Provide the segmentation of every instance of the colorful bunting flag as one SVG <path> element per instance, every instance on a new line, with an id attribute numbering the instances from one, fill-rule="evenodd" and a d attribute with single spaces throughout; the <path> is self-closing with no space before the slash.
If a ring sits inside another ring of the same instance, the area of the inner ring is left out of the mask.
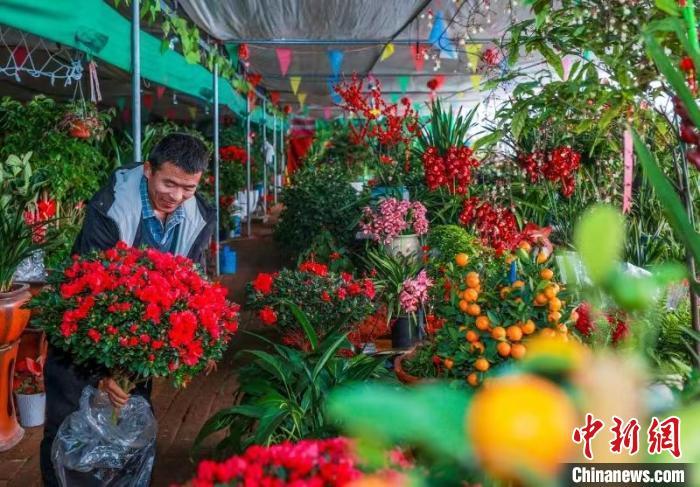
<path id="1" fill-rule="evenodd" d="M 160 100 L 163 96 L 166 88 L 163 86 L 157 86 L 156 89 L 156 94 L 158 99 Z"/>
<path id="2" fill-rule="evenodd" d="M 328 120 L 331 118 L 332 114 L 332 107 L 328 106 L 324 106 L 323 111 L 324 119 Z"/>
<path id="3" fill-rule="evenodd" d="M 226 43 L 225 48 L 234 67 L 238 65 L 238 44 L 232 43 Z"/>
<path id="4" fill-rule="evenodd" d="M 415 45 L 411 45 L 410 47 L 414 63 L 415 71 L 422 72 L 424 68 L 425 59 L 423 55 L 422 49 L 419 48 Z"/>
<path id="5" fill-rule="evenodd" d="M 288 79 L 290 79 L 290 83 L 293 93 L 296 95 L 298 91 L 301 80 L 301 77 L 297 76 L 292 76 Z"/>
<path id="6" fill-rule="evenodd" d="M 302 108 L 305 104 L 306 99 L 307 95 L 306 93 L 299 93 L 297 96 L 300 105 Z"/>
<path id="7" fill-rule="evenodd" d="M 623 213 L 628 213 L 631 209 L 632 191 L 633 171 L 633 166 L 634 162 L 633 153 L 633 147 L 632 134 L 630 129 L 626 129 L 623 138 L 623 162 L 624 166 L 623 183 Z"/>
<path id="8" fill-rule="evenodd" d="M 122 113 L 122 119 L 125 124 L 127 124 L 130 122 L 131 116 L 131 112 L 130 108 L 126 107 L 122 110 L 121 115 Z"/>
<path id="9" fill-rule="evenodd" d="M 189 106 L 188 108 L 188 112 L 190 116 L 191 119 L 196 119 L 197 111 L 197 107 L 195 106 Z"/>
<path id="10" fill-rule="evenodd" d="M 118 97 L 116 100 L 116 104 L 119 111 L 124 111 L 126 104 L 126 97 L 121 96 L 123 97 Z"/>
<path id="11" fill-rule="evenodd" d="M 481 75 L 471 75 L 470 78 L 474 91 L 478 91 L 480 90 L 481 80 Z"/>
<path id="12" fill-rule="evenodd" d="M 397 82 L 400 88 L 402 93 L 406 92 L 410 81 L 410 77 L 407 75 L 403 75 L 398 77 L 397 78 Z"/>
<path id="13" fill-rule="evenodd" d="M 428 38 L 428 42 L 433 45 L 438 43 L 440 39 L 446 32 L 445 23 L 444 25 L 443 15 L 442 11 L 438 11 L 434 19 L 433 26 L 430 33 Z"/>
<path id="14" fill-rule="evenodd" d="M 18 44 L 12 52 L 12 56 L 16 66 L 21 67 L 24 63 L 28 55 L 27 49 L 23 46 Z"/>
<path id="15" fill-rule="evenodd" d="M 277 48 L 276 53 L 280 69 L 280 71 L 283 76 L 286 76 L 288 70 L 291 63 L 292 55 L 292 50 L 283 48 Z"/>
<path id="16" fill-rule="evenodd" d="M 150 93 L 144 93 L 142 97 L 142 101 L 145 108 L 149 111 L 151 111 L 153 106 L 153 95 Z"/>
<path id="17" fill-rule="evenodd" d="M 476 70 L 479 62 L 482 45 L 480 44 L 468 44 L 464 47 L 467 54 L 467 58 L 469 67 L 474 71 Z"/>
<path id="18" fill-rule="evenodd" d="M 565 81 L 568 79 L 573 62 L 572 58 L 567 56 L 566 56 L 562 59 L 563 73 L 563 80 Z"/>
<path id="19" fill-rule="evenodd" d="M 344 55 L 342 51 L 338 50 L 329 50 L 328 55 L 329 61 L 332 73 L 337 76 L 340 74 L 342 63 Z"/>
<path id="20" fill-rule="evenodd" d="M 171 121 L 176 119 L 177 115 L 175 108 L 171 107 L 167 109 L 166 114 L 166 119 L 171 120 Z"/>
<path id="21" fill-rule="evenodd" d="M 384 61 L 389 58 L 394 54 L 395 48 L 393 44 L 394 43 L 388 43 L 384 48 L 380 57 L 380 61 Z"/>

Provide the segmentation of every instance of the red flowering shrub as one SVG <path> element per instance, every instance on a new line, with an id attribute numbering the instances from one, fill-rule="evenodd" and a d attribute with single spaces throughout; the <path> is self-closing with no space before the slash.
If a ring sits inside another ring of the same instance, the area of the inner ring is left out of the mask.
<path id="1" fill-rule="evenodd" d="M 129 248 L 122 241 L 114 248 L 82 258 L 75 257 L 63 271 L 52 274 L 49 287 L 34 302 L 42 311 L 38 319 L 54 346 L 69 351 L 78 362 L 90 361 L 106 367 L 113 375 L 133 381 L 154 376 L 170 376 L 179 386 L 204 368 L 208 360 L 221 358 L 223 350 L 238 326 L 238 305 L 226 301 L 226 289 L 203 279 L 189 259 L 154 250 Z"/>
<path id="2" fill-rule="evenodd" d="M 386 307 L 382 307 L 359 323 L 348 335 L 348 339 L 355 347 L 359 349 L 364 345 L 372 342 L 378 338 L 389 335 L 391 330 L 388 323 Z"/>
<path id="3" fill-rule="evenodd" d="M 299 330 L 299 325 L 288 307 L 284 303 L 291 302 L 299 306 L 308 316 L 310 320 L 317 328 L 317 333 L 324 336 L 327 331 L 336 326 L 340 326 L 346 329 L 362 320 L 371 313 L 373 308 L 372 301 L 376 295 L 373 280 L 366 278 L 356 279 L 353 275 L 345 272 L 337 273 L 331 272 L 326 264 L 311 261 L 301 262 L 297 270 L 285 269 L 275 274 L 260 273 L 249 285 L 249 303 L 264 324 L 278 326 L 285 335 Z"/>
<path id="4" fill-rule="evenodd" d="M 241 455 L 234 456 L 222 462 L 204 460 L 197 466 L 197 476 L 187 484 L 193 487 L 236 486 L 313 486 L 322 487 L 345 486 L 365 476 L 353 451 L 351 442 L 343 437 L 323 440 L 303 440 L 296 443 L 287 442 L 266 447 L 260 446 L 251 446 Z M 386 480 L 380 485 L 401 485 L 402 474 L 389 470 L 379 473 Z M 391 452 L 389 463 L 406 469 L 411 465 L 400 452 Z"/>
<path id="5" fill-rule="evenodd" d="M 234 145 L 228 145 L 230 146 L 221 147 L 219 150 L 220 157 L 222 161 L 235 161 L 245 163 L 247 159 L 247 152 L 245 148 Z"/>
<path id="6" fill-rule="evenodd" d="M 26 210 L 23 215 L 26 223 L 34 226 L 32 230 L 33 234 L 33 241 L 36 243 L 40 243 L 44 241 L 46 234 L 46 225 L 40 225 L 40 223 L 50 220 L 56 216 L 56 200 L 50 199 L 41 199 L 36 202 L 35 210 Z"/>

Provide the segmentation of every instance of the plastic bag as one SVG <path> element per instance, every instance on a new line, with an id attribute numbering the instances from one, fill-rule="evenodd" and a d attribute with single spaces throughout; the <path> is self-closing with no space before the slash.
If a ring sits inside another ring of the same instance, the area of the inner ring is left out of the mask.
<path id="1" fill-rule="evenodd" d="M 157 426 L 151 407 L 145 398 L 133 394 L 117 416 L 106 394 L 88 385 L 82 392 L 79 409 L 66 418 L 60 426 L 52 447 L 52 459 L 57 477 L 63 487 L 99 486 L 121 487 L 132 486 L 149 486 L 154 461 Z"/>

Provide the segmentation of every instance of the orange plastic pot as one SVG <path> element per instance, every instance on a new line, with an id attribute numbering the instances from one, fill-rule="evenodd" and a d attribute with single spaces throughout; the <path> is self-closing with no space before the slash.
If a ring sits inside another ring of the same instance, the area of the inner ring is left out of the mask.
<path id="1" fill-rule="evenodd" d="M 422 380 L 420 377 L 414 376 L 405 371 L 403 364 L 404 360 L 412 358 L 415 354 L 415 350 L 411 350 L 411 351 L 397 356 L 394 361 L 394 370 L 397 377 L 402 383 L 407 384 L 415 384 L 421 382 Z"/>
<path id="2" fill-rule="evenodd" d="M 4 451 L 13 447 L 22 439 L 24 431 L 18 424 L 12 396 L 14 368 L 20 337 L 29 319 L 30 311 L 21 307 L 30 299 L 29 284 L 16 284 L 8 293 L 0 293 L 0 451 Z"/>

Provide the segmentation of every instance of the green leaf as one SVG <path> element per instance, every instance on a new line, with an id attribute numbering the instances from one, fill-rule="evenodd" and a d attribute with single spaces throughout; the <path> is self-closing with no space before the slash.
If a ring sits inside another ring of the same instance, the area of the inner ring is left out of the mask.
<path id="1" fill-rule="evenodd" d="M 346 340 L 346 335 L 344 334 L 338 337 L 335 341 L 324 353 L 319 361 L 314 368 L 312 375 L 312 380 L 315 381 L 321 371 L 325 366 L 329 359 L 334 356 Z"/>
<path id="2" fill-rule="evenodd" d="M 680 199 L 672 185 L 660 169 L 655 159 L 637 133 L 633 130 L 633 137 L 634 145 L 646 178 L 655 189 L 655 193 L 662 205 L 668 221 L 678 237 L 684 242 L 696 261 L 700 261 L 700 237 L 689 220 L 685 209 Z"/>
<path id="3" fill-rule="evenodd" d="M 597 284 L 603 285 L 616 268 L 621 256 L 625 241 L 624 220 L 621 214 L 615 209 L 609 206 L 598 205 L 586 211 L 575 230 L 574 241 L 577 249 L 592 281 Z"/>
<path id="4" fill-rule="evenodd" d="M 677 0 L 655 0 L 655 4 L 658 9 L 670 15 L 678 17 L 681 15 L 680 9 L 679 9 L 677 4 Z"/>
<path id="5" fill-rule="evenodd" d="M 497 130 L 491 133 L 480 138 L 473 142 L 471 146 L 472 150 L 476 152 L 478 150 L 482 148 L 488 148 L 498 142 L 503 136 L 503 131 Z"/>
<path id="6" fill-rule="evenodd" d="M 559 56 L 548 46 L 543 44 L 539 47 L 539 51 L 548 63 L 555 71 L 560 79 L 564 80 L 564 73 L 563 64 L 560 56 Z"/>
<path id="7" fill-rule="evenodd" d="M 277 376 L 286 386 L 288 382 L 288 377 L 284 366 L 274 357 L 268 353 L 260 350 L 246 350 L 245 352 L 252 355 L 256 356 L 262 363 L 270 366 L 272 368 L 268 371 L 275 373 Z"/>
<path id="8" fill-rule="evenodd" d="M 518 140 L 521 133 L 525 125 L 527 116 L 527 110 L 520 110 L 514 114 L 511 123 L 511 131 L 515 139 Z"/>
<path id="9" fill-rule="evenodd" d="M 463 461 L 469 458 L 470 448 L 464 433 L 464 419 L 470 395 L 467 391 L 451 389 L 444 384 L 436 385 L 418 386 L 411 389 L 400 389 L 379 383 L 369 383 L 347 387 L 333 392 L 328 399 L 327 408 L 331 417 L 339 421 L 350 434 L 376 441 L 392 443 L 408 443 L 422 446 L 437 456 Z"/>
<path id="10" fill-rule="evenodd" d="M 700 126 L 700 110 L 696 104 L 694 98 L 687 85 L 683 75 L 672 65 L 670 59 L 666 56 L 661 47 L 656 41 L 652 35 L 646 34 L 645 40 L 649 54 L 652 58 L 659 69 L 664 75 L 682 102 L 695 126 Z"/>
<path id="11" fill-rule="evenodd" d="M 310 343 L 312 351 L 317 350 L 318 346 L 318 337 L 314 329 L 305 313 L 294 303 L 290 301 L 285 301 L 284 304 L 289 307 L 296 320 L 300 324 L 304 331 Z"/>

